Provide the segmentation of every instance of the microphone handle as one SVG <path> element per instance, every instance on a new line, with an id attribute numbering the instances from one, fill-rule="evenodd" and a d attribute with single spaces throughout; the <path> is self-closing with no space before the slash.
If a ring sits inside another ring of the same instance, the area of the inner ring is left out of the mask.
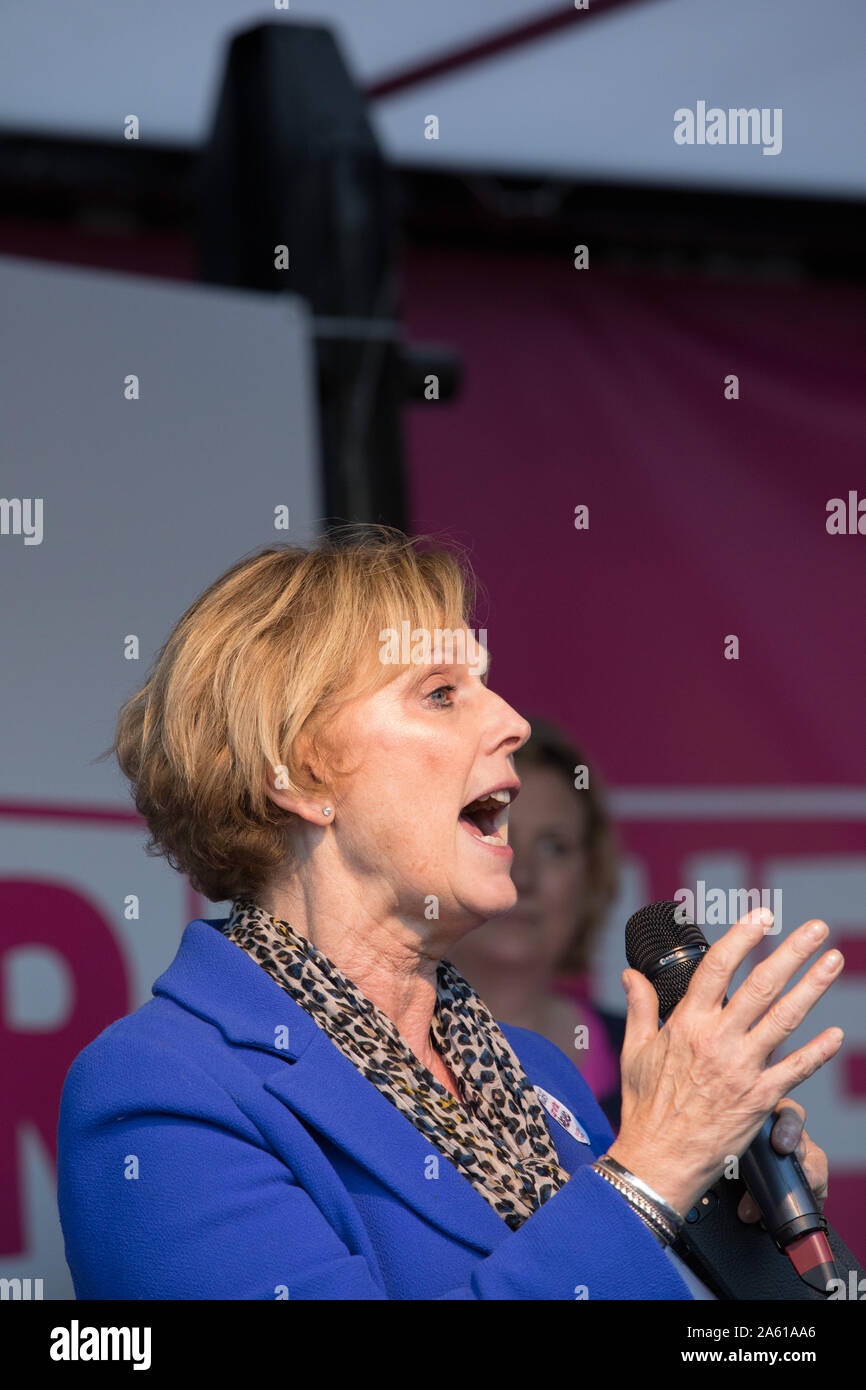
<path id="1" fill-rule="evenodd" d="M 740 1173 L 760 1211 L 765 1225 L 779 1249 L 784 1251 L 791 1242 L 810 1232 L 826 1230 L 826 1224 L 801 1166 L 794 1153 L 781 1155 L 771 1146 L 770 1135 L 777 1117 L 774 1113 L 766 1121 L 752 1143 L 740 1158 Z"/>

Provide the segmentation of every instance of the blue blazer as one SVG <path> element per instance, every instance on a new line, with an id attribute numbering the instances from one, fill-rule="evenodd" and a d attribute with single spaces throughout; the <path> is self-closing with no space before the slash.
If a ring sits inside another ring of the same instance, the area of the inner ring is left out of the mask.
<path id="1" fill-rule="evenodd" d="M 153 985 L 154 998 L 110 1026 L 76 1057 L 64 1083 L 58 1128 L 58 1201 L 68 1261 L 78 1299 L 507 1299 L 511 1300 L 688 1299 L 692 1296 L 672 1261 L 623 1198 L 588 1165 L 613 1140 L 612 1130 L 574 1063 L 547 1039 L 523 1028 L 502 1027 L 530 1079 L 570 1107 L 592 1142 L 584 1145 L 544 1111 L 561 1164 L 573 1178 L 514 1232 L 473 1186 L 350 1062 L 308 1014 L 210 919 L 187 925 L 174 961 Z"/>

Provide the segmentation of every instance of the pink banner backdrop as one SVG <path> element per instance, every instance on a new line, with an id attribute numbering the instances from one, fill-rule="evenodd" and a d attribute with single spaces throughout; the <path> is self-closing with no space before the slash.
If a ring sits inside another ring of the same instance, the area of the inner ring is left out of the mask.
<path id="1" fill-rule="evenodd" d="M 742 887 L 784 885 L 785 932 L 814 914 L 825 918 L 848 963 L 842 980 L 812 1016 L 816 1029 L 838 1021 L 847 1032 L 840 1058 L 801 1089 L 811 1131 L 831 1155 L 829 1216 L 862 1259 L 866 1254 L 866 757 L 863 735 L 863 693 L 866 688 L 866 534 L 828 534 L 826 505 L 834 498 L 866 502 L 865 290 L 841 285 L 766 284 L 574 269 L 568 246 L 560 262 L 482 252 L 414 251 L 405 259 L 405 307 L 411 336 L 453 344 L 464 360 L 464 388 L 457 404 L 414 407 L 410 419 L 412 529 L 445 533 L 467 544 L 490 599 L 476 619 L 488 626 L 494 687 L 519 709 L 555 718 L 586 746 L 611 791 L 627 853 L 638 867 L 646 901 L 670 896 L 721 856 L 734 860 Z M 610 921 L 614 956 L 620 960 L 623 920 Z M 575 529 L 575 508 L 588 507 L 589 527 Z M 739 660 L 724 659 L 731 635 L 739 639 Z M 738 399 L 725 398 L 730 375 L 738 379 Z"/>
<path id="2" fill-rule="evenodd" d="M 6 988 L 0 1018 L 0 1232 L 0 1269 L 5 1277 L 43 1278 L 46 1298 L 72 1297 L 71 1285 L 66 1290 L 47 1213 L 54 1205 L 58 1113 L 63 1082 L 74 1057 L 102 1030 L 150 997 L 152 981 L 172 957 L 184 923 L 208 912 L 208 906 L 182 878 L 142 854 L 146 828 L 133 809 L 66 803 L 0 801 L 0 920 L 3 924 L 0 966 Z M 123 910 L 130 882 L 137 885 L 147 906 L 143 914 Z"/>
<path id="3" fill-rule="evenodd" d="M 626 912 L 732 864 L 739 884 L 784 888 L 785 930 L 812 915 L 825 916 L 847 960 L 846 974 L 814 1016 L 816 1029 L 838 1021 L 848 1035 L 841 1055 L 801 1089 L 811 1131 L 831 1156 L 830 1218 L 863 1260 L 866 1256 L 866 781 L 863 743 L 865 535 L 826 532 L 827 501 L 866 496 L 865 291 L 848 287 L 758 286 L 573 270 L 569 247 L 561 263 L 485 253 L 414 252 L 404 264 L 408 335 L 453 344 L 465 360 L 465 389 L 455 406 L 418 405 L 409 416 L 412 525 L 466 542 L 490 596 L 477 621 L 489 628 L 493 685 L 521 710 L 555 718 L 584 744 L 608 785 L 632 872 L 630 896 L 611 918 L 597 985 L 615 1007 Z M 15 1065 L 4 1074 L 0 1158 L 0 1263 L 4 1275 L 47 1275 L 46 1297 L 65 1297 L 58 1236 L 39 1216 L 53 1206 L 55 1123 L 62 1080 L 74 1056 L 103 1026 L 147 998 L 187 920 L 216 911 L 142 851 L 143 829 L 130 807 L 9 801 L 0 806 L 7 989 L 0 1027 Z M 132 884 L 146 906 L 141 921 L 122 912 Z M 724 660 L 725 641 L 739 636 L 739 661 Z M 724 381 L 739 378 L 739 400 L 725 400 Z M 589 508 L 589 528 L 575 529 L 575 507 Z"/>

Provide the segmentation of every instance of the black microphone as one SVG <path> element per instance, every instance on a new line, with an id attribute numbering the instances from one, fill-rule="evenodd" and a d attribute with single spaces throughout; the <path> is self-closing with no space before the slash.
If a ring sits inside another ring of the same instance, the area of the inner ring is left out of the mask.
<path id="1" fill-rule="evenodd" d="M 789 1257 L 800 1279 L 826 1295 L 829 1280 L 838 1277 L 826 1233 L 827 1225 L 795 1153 L 780 1155 L 772 1146 L 769 1138 L 777 1117 L 774 1113 L 766 1121 L 740 1160 L 740 1171 L 767 1229 L 778 1248 Z M 632 915 L 626 926 L 626 955 L 629 966 L 643 973 L 655 987 L 659 1002 L 660 1021 L 664 1023 L 686 991 L 691 978 L 710 946 L 700 929 L 686 918 L 683 905 L 672 900 L 650 904 Z"/>

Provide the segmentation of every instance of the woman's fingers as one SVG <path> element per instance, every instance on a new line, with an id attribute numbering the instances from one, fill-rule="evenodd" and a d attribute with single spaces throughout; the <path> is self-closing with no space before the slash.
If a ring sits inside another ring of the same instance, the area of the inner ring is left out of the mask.
<path id="1" fill-rule="evenodd" d="M 822 955 L 791 990 L 774 1001 L 748 1034 L 748 1042 L 754 1049 L 754 1056 L 763 1063 L 772 1051 L 795 1031 L 815 1004 L 840 974 L 844 961 L 840 952 L 833 950 Z M 725 1011 L 726 1016 L 730 1008 L 730 1004 Z"/>
<path id="2" fill-rule="evenodd" d="M 777 946 L 770 956 L 756 964 L 728 1002 L 725 1010 L 724 1021 L 728 1029 L 744 1029 L 750 1027 L 768 1008 L 827 936 L 829 929 L 824 921 L 812 920 L 802 925 Z"/>
<path id="3" fill-rule="evenodd" d="M 804 1130 L 806 1112 L 803 1106 L 789 1097 L 785 1097 L 776 1106 L 776 1119 L 770 1137 L 772 1146 L 782 1155 L 798 1150 Z"/>
<path id="4" fill-rule="evenodd" d="M 733 976 L 748 954 L 758 943 L 773 920 L 773 914 L 767 909 L 760 908 L 748 913 L 735 924 L 713 945 L 700 962 L 689 984 L 689 988 L 681 1003 L 705 1009 L 721 1006 Z"/>
<path id="5" fill-rule="evenodd" d="M 793 1101 L 779 1102 L 838 1052 L 845 1034 L 837 1027 L 829 1028 L 780 1061 L 772 1063 L 772 1051 L 793 1032 L 838 974 L 843 961 L 837 952 L 825 953 L 785 995 L 781 992 L 820 946 L 817 937 L 827 934 L 824 923 L 807 922 L 750 973 L 750 983 L 737 991 L 728 1007 L 722 1007 L 734 973 L 773 922 L 772 914 L 759 908 L 747 914 L 704 954 L 685 993 L 662 1030 L 658 1028 L 658 1002 L 653 985 L 634 968 L 625 972 L 622 981 L 628 995 L 628 1015 L 621 1057 L 625 1119 L 617 1139 L 623 1162 L 683 1209 L 711 1184 L 719 1152 L 740 1152 L 764 1117 L 778 1106 L 781 1113 L 773 1131 L 783 1152 L 784 1118 L 800 1127 L 793 1146 L 818 1192 L 826 1185 L 826 1158 L 805 1137 L 800 1108 Z M 690 1148 L 695 1132 L 706 1133 L 706 1144 L 695 1154 Z M 743 1219 L 755 1219 L 751 1204 L 744 1200 L 740 1208 Z M 687 1092 L 694 1102 L 688 1106 L 675 1103 L 676 1097 Z M 672 1177 L 683 1157 L 691 1153 L 679 1178 Z M 645 1121 L 650 1113 L 654 1118 L 649 1139 Z M 809 927 L 820 928 L 809 940 Z"/>
<path id="6" fill-rule="evenodd" d="M 763 1083 L 769 1091 L 784 1094 L 807 1079 L 838 1052 L 844 1037 L 843 1029 L 831 1026 L 808 1044 L 763 1071 Z M 776 1103 L 770 1102 L 771 1107 Z"/>
<path id="7" fill-rule="evenodd" d="M 804 1126 L 806 1116 L 804 1107 L 790 1097 L 784 1097 L 776 1107 L 777 1117 L 770 1136 L 772 1146 L 780 1153 L 796 1153 L 821 1210 L 827 1198 L 829 1173 L 827 1153 L 810 1138 Z"/>
<path id="8" fill-rule="evenodd" d="M 776 1106 L 776 1119 L 770 1137 L 773 1148 L 780 1154 L 795 1153 L 818 1203 L 819 1209 L 823 1209 L 828 1190 L 828 1162 L 826 1153 L 812 1141 L 804 1127 L 805 1111 L 801 1104 L 786 1096 Z M 747 1192 L 741 1196 L 737 1213 L 740 1219 L 748 1224 L 759 1220 L 760 1212 L 751 1195 Z"/>
<path id="9" fill-rule="evenodd" d="M 622 982 L 627 998 L 627 1016 L 622 1051 L 624 1055 L 630 1056 L 658 1036 L 658 998 L 652 985 L 638 970 L 630 969 L 623 972 Z"/>
<path id="10" fill-rule="evenodd" d="M 826 1152 L 813 1142 L 804 1129 L 797 1154 L 811 1188 L 818 1202 L 819 1208 L 822 1210 L 828 1194 L 829 1168 Z"/>

